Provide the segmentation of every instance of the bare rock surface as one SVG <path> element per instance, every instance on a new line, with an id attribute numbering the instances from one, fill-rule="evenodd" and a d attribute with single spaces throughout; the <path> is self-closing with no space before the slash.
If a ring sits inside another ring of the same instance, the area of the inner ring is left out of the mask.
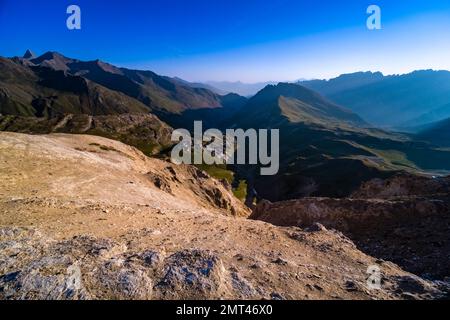
<path id="1" fill-rule="evenodd" d="M 92 199 L 94 203 L 102 202 L 106 204 L 131 204 L 150 205 L 154 208 L 174 209 L 189 208 L 203 208 L 214 209 L 223 214 L 247 216 L 250 212 L 238 199 L 218 181 L 192 166 L 176 166 L 167 162 L 149 158 L 133 147 L 104 138 L 91 136 L 58 134 L 39 136 L 9 133 L 1 133 L 0 146 L 1 157 L 0 168 L 0 177 L 4 183 L 2 188 L 11 201 L 43 201 L 44 196 L 48 202 L 67 197 L 74 201 Z"/>
<path id="2" fill-rule="evenodd" d="M 402 197 L 395 197 L 391 199 L 351 199 L 307 198 L 275 203 L 264 201 L 257 206 L 250 218 L 267 222 L 280 226 L 296 226 L 304 228 L 311 228 L 318 222 L 327 228 L 338 230 L 342 232 L 357 244 L 359 249 L 375 257 L 394 262 L 409 271 L 426 278 L 437 280 L 444 280 L 450 277 L 450 195 L 439 194 L 431 197 L 417 196 L 406 197 L 404 193 Z"/>
<path id="3" fill-rule="evenodd" d="M 408 174 L 400 174 L 388 179 L 374 179 L 365 183 L 356 191 L 351 196 L 351 198 L 363 198 L 368 199 L 372 198 L 383 199 L 390 199 L 398 197 L 419 196 L 425 196 L 446 195 L 450 194 L 450 177 L 436 177 L 432 178 L 424 176 L 420 176 Z"/>
<path id="4" fill-rule="evenodd" d="M 247 219 L 248 211 L 220 182 L 193 168 L 177 167 L 162 161 L 149 159 L 135 149 L 113 141 L 97 137 L 74 135 L 33 136 L 0 132 L 0 272 L 0 299 L 300 299 L 433 299 L 446 297 L 446 282 L 427 281 L 403 270 L 395 264 L 371 257 L 359 250 L 348 237 L 323 225 L 314 224 L 308 229 L 275 226 L 264 222 Z M 381 288 L 375 290 L 369 286 L 367 270 L 376 265 L 381 269 Z"/>

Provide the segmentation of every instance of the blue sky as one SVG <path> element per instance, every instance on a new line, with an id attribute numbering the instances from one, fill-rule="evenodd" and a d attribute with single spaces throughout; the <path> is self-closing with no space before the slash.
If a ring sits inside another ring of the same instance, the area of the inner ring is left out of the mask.
<path id="1" fill-rule="evenodd" d="M 220 80 L 252 82 L 273 80 L 278 81 L 292 80 L 300 78 L 328 78 L 343 73 L 361 70 L 381 71 L 388 74 L 408 72 L 417 69 L 450 69 L 450 1 L 436 0 L 342 0 L 338 1 L 320 0 L 311 1 L 295 0 L 147 0 L 108 1 L 104 0 L 28 0 L 0 0 L 0 56 L 22 55 L 28 47 L 38 54 L 51 50 L 58 51 L 68 56 L 86 60 L 101 59 L 121 66 L 152 70 L 162 74 L 181 77 L 193 81 Z M 66 7 L 71 4 L 79 4 L 82 14 L 82 31 L 69 31 L 66 27 Z M 371 3 L 381 6 L 383 30 L 369 31 L 366 27 L 366 9 Z"/>

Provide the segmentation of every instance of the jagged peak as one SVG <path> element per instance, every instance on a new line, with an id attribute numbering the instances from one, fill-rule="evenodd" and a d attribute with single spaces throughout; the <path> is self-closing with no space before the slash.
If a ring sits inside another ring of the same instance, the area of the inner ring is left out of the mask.
<path id="1" fill-rule="evenodd" d="M 33 51 L 32 51 L 29 49 L 28 48 L 23 56 L 24 59 L 32 59 L 36 58 L 36 56 Z"/>
<path id="2" fill-rule="evenodd" d="M 303 97 L 306 93 L 309 96 L 317 98 L 322 98 L 319 94 L 299 84 L 291 83 L 281 82 L 275 85 L 268 85 L 258 92 L 253 98 L 257 99 L 262 96 L 263 97 L 271 96 L 277 98 L 280 96 L 296 97 L 301 96 Z"/>
<path id="3" fill-rule="evenodd" d="M 57 58 L 61 58 L 68 59 L 70 58 L 67 58 L 61 54 L 55 51 L 49 51 L 47 52 L 36 58 L 36 59 L 43 60 L 49 60 Z"/>

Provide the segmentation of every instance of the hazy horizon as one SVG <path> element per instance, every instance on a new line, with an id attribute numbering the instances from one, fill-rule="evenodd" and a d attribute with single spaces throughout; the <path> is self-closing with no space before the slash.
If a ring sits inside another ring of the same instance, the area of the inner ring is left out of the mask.
<path id="1" fill-rule="evenodd" d="M 211 83 L 231 83 L 247 85 L 270 83 L 293 82 L 307 81 L 316 80 L 329 80 L 345 75 L 359 73 L 365 73 L 369 72 L 374 73 L 382 73 L 384 77 L 393 76 L 399 76 L 408 74 L 419 71 L 425 71 L 429 70 L 437 72 L 441 71 L 445 71 L 450 72 L 450 68 L 448 69 L 443 69 L 423 68 L 421 69 L 412 69 L 408 71 L 399 73 L 385 73 L 378 70 L 357 70 L 349 71 L 337 74 L 333 76 L 325 78 L 317 77 L 313 77 L 309 78 L 299 77 L 292 79 L 283 79 L 279 80 L 267 79 L 261 79 L 260 81 L 250 82 L 243 81 L 238 78 L 234 79 L 227 80 L 221 79 L 197 80 L 193 80 L 181 77 L 177 74 L 171 75 L 157 72 L 159 75 L 164 76 L 172 77 L 191 82 L 198 82 L 206 84 Z M 64 52 L 60 52 L 53 50 L 49 50 L 42 52 L 36 53 L 32 48 L 28 48 L 21 54 L 15 56 L 11 56 L 8 58 L 22 57 L 24 53 L 28 50 L 32 52 L 38 57 L 48 52 L 56 52 L 66 57 L 74 59 L 78 59 L 77 57 L 65 55 Z M 147 71 L 151 71 L 155 72 L 155 69 L 143 68 L 136 68 L 121 64 L 115 64 L 108 61 L 102 60 L 103 62 L 111 64 L 117 67 L 130 68 L 138 70 Z M 83 60 L 84 61 L 93 61 L 98 60 L 94 57 Z"/>

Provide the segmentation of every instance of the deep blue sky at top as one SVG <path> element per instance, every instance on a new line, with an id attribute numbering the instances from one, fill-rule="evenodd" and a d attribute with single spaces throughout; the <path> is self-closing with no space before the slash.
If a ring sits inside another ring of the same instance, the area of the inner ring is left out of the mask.
<path id="1" fill-rule="evenodd" d="M 426 46 L 443 51 L 449 57 L 450 39 L 450 1 L 438 0 L 307 0 L 129 0 L 123 1 L 89 0 L 0 0 L 0 56 L 22 55 L 28 47 L 38 54 L 51 50 L 59 51 L 65 55 L 87 60 L 99 58 L 109 62 L 130 67 L 150 69 L 171 75 L 178 75 L 191 80 L 242 80 L 246 81 L 287 80 L 297 77 L 326 77 L 347 71 L 378 69 L 387 72 L 400 72 L 420 68 L 450 68 L 441 56 L 432 56 L 432 52 L 423 51 Z M 378 4 L 382 9 L 383 31 L 369 31 L 366 27 L 366 10 L 369 4 Z M 66 27 L 66 7 L 71 4 L 80 5 L 82 14 L 82 31 L 69 31 Z M 420 55 L 414 52 L 414 46 L 421 47 Z M 402 65 L 396 64 L 396 59 L 402 59 Z"/>

